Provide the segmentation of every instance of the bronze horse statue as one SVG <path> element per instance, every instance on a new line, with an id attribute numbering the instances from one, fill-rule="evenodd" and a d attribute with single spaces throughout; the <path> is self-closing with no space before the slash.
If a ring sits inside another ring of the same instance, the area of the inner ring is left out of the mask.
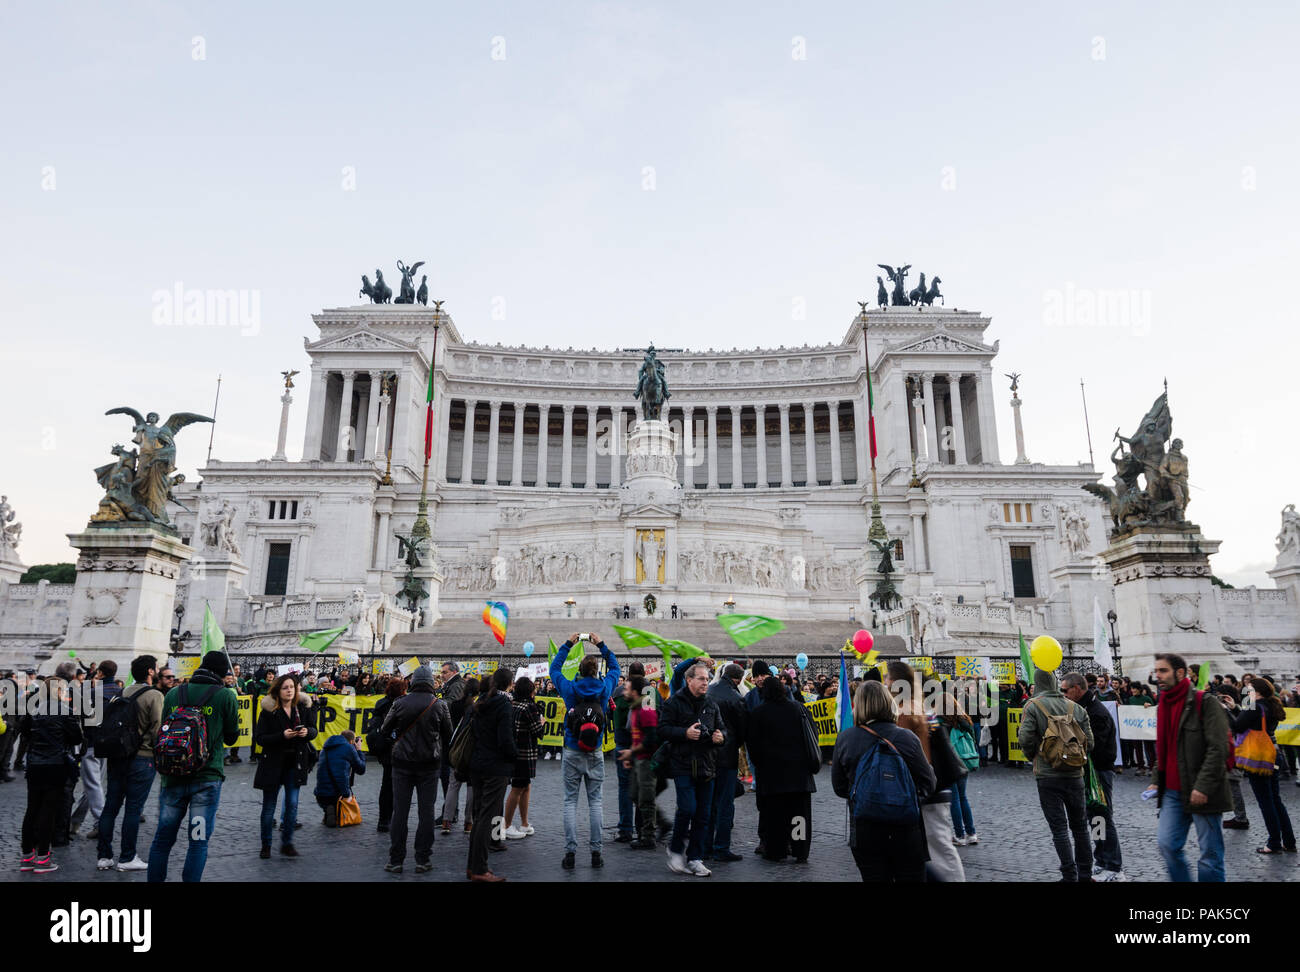
<path id="1" fill-rule="evenodd" d="M 383 280 L 382 272 L 376 269 L 376 283 L 372 287 L 366 275 L 362 274 L 362 285 L 359 296 L 369 297 L 372 302 L 379 304 L 390 303 L 392 298 L 392 290 Z"/>

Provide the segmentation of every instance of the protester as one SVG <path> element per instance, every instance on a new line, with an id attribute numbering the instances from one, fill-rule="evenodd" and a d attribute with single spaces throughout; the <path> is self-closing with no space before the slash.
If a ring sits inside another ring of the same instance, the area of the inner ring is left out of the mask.
<path id="1" fill-rule="evenodd" d="M 529 798 L 532 781 L 536 774 L 539 742 L 545 728 L 540 709 L 534 701 L 534 682 L 524 675 L 515 682 L 513 690 L 513 721 L 517 756 L 505 804 L 504 821 L 504 836 L 509 839 L 521 839 L 535 833 L 529 822 Z M 512 823 L 516 808 L 520 816 L 520 825 L 516 827 Z"/>
<path id="2" fill-rule="evenodd" d="M 311 696 L 300 693 L 296 676 L 286 673 L 276 679 L 260 703 L 261 710 L 253 737 L 263 755 L 255 774 L 254 787 L 263 793 L 261 817 L 261 859 L 270 859 L 276 806 L 281 789 L 284 793 L 282 824 L 281 854 L 288 857 L 298 856 L 293 841 L 296 826 L 300 787 L 306 782 L 315 758 L 315 750 L 309 744 L 318 732 L 311 724 Z"/>
<path id="3" fill-rule="evenodd" d="M 677 873 L 706 877 L 712 874 L 703 862 L 707 826 L 716 771 L 717 752 L 726 742 L 723 717 L 715 701 L 708 697 L 709 669 L 703 662 L 696 662 L 684 671 L 684 689 L 671 696 L 665 703 L 659 717 L 660 737 L 670 745 L 669 773 L 676 787 L 677 809 L 668 858 L 669 869 Z"/>
<path id="4" fill-rule="evenodd" d="M 431 857 L 434 840 L 434 815 L 439 777 L 439 763 L 450 744 L 452 727 L 448 704 L 434 694 L 434 676 L 427 666 L 421 665 L 411 675 L 410 693 L 395 700 L 389 707 L 380 731 L 387 735 L 398 733 L 391 750 L 393 786 L 393 815 L 391 823 L 389 860 L 384 870 L 401 874 L 405 857 L 409 815 L 413 792 L 417 800 L 417 828 L 415 838 L 416 873 L 423 873 L 432 869 Z"/>
<path id="5" fill-rule="evenodd" d="M 1256 737 L 1246 735 L 1237 749 L 1237 763 L 1245 773 L 1260 809 L 1268 832 L 1267 844 L 1256 849 L 1259 854 L 1297 853 L 1297 844 L 1289 816 L 1280 796 L 1278 775 L 1275 764 L 1281 759 L 1273 736 L 1278 724 L 1285 720 L 1285 711 L 1271 682 L 1262 676 L 1253 679 L 1251 684 L 1255 705 L 1243 711 L 1232 723 L 1232 732 L 1238 734 L 1263 732 L 1262 747 L 1254 745 Z"/>
<path id="6" fill-rule="evenodd" d="M 230 670 L 230 663 L 225 651 L 213 650 L 204 655 L 190 683 L 172 688 L 164 699 L 160 740 L 167 725 L 176 718 L 178 708 L 193 706 L 199 708 L 205 720 L 210 758 L 192 774 L 171 776 L 161 772 L 161 785 L 159 819 L 148 861 L 147 879 L 151 884 L 166 881 L 170 854 L 182 823 L 186 824 L 188 846 L 181 879 L 188 883 L 201 881 L 208 853 L 208 842 L 213 832 L 224 777 L 223 766 L 224 746 L 233 745 L 239 736 L 238 706 L 235 693 L 222 685 L 224 677 Z"/>
<path id="7" fill-rule="evenodd" d="M 464 718 L 466 707 L 478 692 L 477 680 L 467 680 L 461 676 L 457 662 L 444 662 L 441 667 L 443 681 L 442 696 L 448 707 L 450 720 L 453 727 L 459 727 Z M 443 809 L 439 817 L 443 834 L 450 834 L 454 823 L 459 819 L 460 792 L 463 785 L 467 787 L 467 781 L 457 777 L 451 767 L 449 760 L 443 760 L 440 771 L 444 795 Z M 466 815 L 464 822 L 464 831 L 468 834 L 472 828 L 472 793 L 467 789 L 465 800 Z"/>
<path id="8" fill-rule="evenodd" d="M 1250 825 L 1247 813 L 1247 806 L 1241 785 L 1245 775 L 1235 761 L 1225 770 L 1233 806 L 1231 818 L 1223 821 L 1223 828 L 1228 829 L 1248 829 Z M 1214 690 L 1231 724 L 1242 711 L 1239 704 L 1237 691 L 1229 682 L 1221 681 Z"/>
<path id="9" fill-rule="evenodd" d="M 1085 757 L 1094 747 L 1093 733 L 1087 712 L 1060 692 L 1055 674 L 1042 668 L 1035 671 L 1033 696 L 1023 709 L 1019 732 L 1019 745 L 1026 758 L 1031 760 L 1041 808 L 1048 824 L 1059 860 L 1063 882 L 1091 883 L 1092 854 L 1086 807 L 1084 772 Z M 1041 751 L 1050 727 L 1053 744 L 1069 742 L 1063 754 L 1056 744 L 1047 752 Z"/>
<path id="10" fill-rule="evenodd" d="M 511 680 L 510 671 L 499 668 L 483 681 L 483 690 L 472 706 L 472 728 L 474 739 L 470 776 L 474 798 L 473 821 L 467 860 L 467 876 L 472 882 L 502 883 L 505 879 L 488 869 L 488 853 L 494 830 L 502 821 L 505 792 L 514 773 L 517 755 L 513 707 L 508 692 Z"/>
<path id="11" fill-rule="evenodd" d="M 602 792 L 604 769 L 603 747 L 606 717 L 614 688 L 621 679 L 620 666 L 615 656 L 595 634 L 590 635 L 607 666 L 607 673 L 603 680 L 598 677 L 599 661 L 594 655 L 584 655 L 579 664 L 579 678 L 571 681 L 563 673 L 563 664 L 580 636 L 575 632 L 558 650 L 550 665 L 549 675 L 566 707 L 562 762 L 564 795 L 563 824 L 565 835 L 565 854 L 561 864 L 564 869 L 574 869 L 577 846 L 577 807 L 580 789 L 585 785 L 589 815 L 589 838 L 592 868 L 601 868 L 603 812 Z"/>
<path id="12" fill-rule="evenodd" d="M 93 824 L 85 837 L 95 841 L 99 836 L 99 822 L 104 806 L 107 769 L 107 759 L 96 756 L 93 751 L 96 728 L 83 719 L 84 744 L 80 766 L 80 778 L 82 785 L 82 795 L 70 817 L 70 835 L 76 835 L 88 812 Z M 107 706 L 111 700 L 121 695 L 122 689 L 116 684 L 117 664 L 110 660 L 105 660 L 95 667 L 91 675 L 92 690 L 102 690 L 102 700 L 97 700 L 96 705 Z"/>
<path id="13" fill-rule="evenodd" d="M 1189 829 L 1194 821 L 1200 850 L 1196 879 L 1201 882 L 1223 882 L 1225 878 L 1222 815 L 1233 808 L 1226 770 L 1229 723 L 1224 710 L 1213 694 L 1194 691 L 1184 659 L 1176 654 L 1156 654 L 1154 674 L 1159 686 L 1155 772 L 1157 781 L 1147 789 L 1157 792 L 1158 822 L 1158 845 L 1171 880 L 1183 883 L 1192 879 L 1183 851 Z"/>
<path id="14" fill-rule="evenodd" d="M 46 680 L 39 690 L 43 708 L 40 714 L 27 713 L 20 718 L 18 730 L 25 741 L 27 804 L 21 826 L 21 856 L 20 871 L 41 874 L 56 872 L 60 866 L 50 858 L 57 819 L 65 797 L 67 780 L 76 773 L 74 750 L 84 740 L 80 720 L 69 713 L 71 705 L 71 692 L 68 679 L 57 676 Z"/>
<path id="15" fill-rule="evenodd" d="M 616 843 L 631 843 L 635 837 L 635 818 L 632 794 L 631 768 L 621 760 L 616 760 L 616 769 L 618 792 L 618 818 Z M 621 751 L 631 747 L 630 732 L 627 726 L 627 717 L 632 703 L 625 689 L 625 680 L 614 688 L 612 722 L 614 743 L 617 750 Z M 627 677 L 634 675 L 644 675 L 644 665 L 639 662 L 632 662 L 629 666 Z"/>
<path id="16" fill-rule="evenodd" d="M 707 694 L 717 705 L 723 717 L 726 742 L 717 752 L 717 772 L 705 836 L 704 852 L 719 864 L 743 860 L 741 855 L 732 852 L 731 841 L 736 793 L 738 785 L 739 751 L 746 738 L 746 722 L 749 712 L 738 688 L 745 672 L 739 664 L 731 663 L 723 668 L 717 681 L 708 687 Z"/>
<path id="17" fill-rule="evenodd" d="M 106 707 L 104 721 L 100 726 L 97 749 L 114 752 L 107 759 L 107 785 L 104 808 L 100 818 L 96 867 L 100 870 L 136 871 L 146 870 L 149 865 L 137 855 L 137 841 L 141 816 L 156 774 L 153 758 L 154 741 L 161 723 L 164 694 L 152 685 L 157 673 L 156 658 L 151 655 L 138 655 L 131 662 L 132 683 L 116 701 Z M 122 824 L 121 853 L 115 864 L 112 849 L 115 823 L 125 802 Z M 116 740 L 110 738 L 114 727 L 120 725 L 122 730 Z M 126 709 L 121 714 L 114 712 L 114 707 Z"/>
<path id="18" fill-rule="evenodd" d="M 939 715 L 939 720 L 949 733 L 949 738 L 959 755 L 964 751 L 975 753 L 974 765 L 969 762 L 964 763 L 969 771 L 974 772 L 979 765 L 975 726 L 955 693 L 945 692 L 944 703 L 948 711 Z M 967 792 L 968 776 L 960 776 L 950 787 L 951 796 L 949 805 L 955 844 L 962 846 L 977 845 L 979 841 Z"/>
<path id="19" fill-rule="evenodd" d="M 656 845 L 656 825 L 661 814 L 656 804 L 657 778 L 652 758 L 658 743 L 658 712 L 648 702 L 657 691 L 640 675 L 633 674 L 625 681 L 624 692 L 630 702 L 628 721 L 631 743 L 628 748 L 616 753 L 616 758 L 631 771 L 639 837 L 630 845 L 633 850 L 654 849 Z"/>
<path id="20" fill-rule="evenodd" d="M 1070 672 L 1062 677 L 1060 684 L 1064 697 L 1084 708 L 1088 716 L 1094 744 L 1089 759 L 1101 785 L 1105 803 L 1088 810 L 1090 825 L 1095 831 L 1100 820 L 1100 836 L 1095 840 L 1093 876 L 1097 882 L 1128 881 L 1122 869 L 1122 854 L 1117 830 L 1113 816 L 1113 798 L 1114 768 L 1117 756 L 1115 741 L 1116 730 L 1114 721 L 1100 696 L 1101 678 L 1097 679 L 1100 688 L 1092 689 L 1079 672 Z"/>
<path id="21" fill-rule="evenodd" d="M 869 680 L 863 682 L 853 700 L 853 727 L 839 733 L 832 760 L 832 786 L 835 793 L 846 800 L 852 797 L 860 762 L 879 745 L 892 746 L 901 756 L 909 771 L 918 801 L 926 799 L 933 791 L 937 780 L 915 733 L 896 725 L 897 708 L 892 696 L 882 683 Z M 853 822 L 850 829 L 850 849 L 864 882 L 922 882 L 925 878 L 925 867 L 928 856 L 924 825 L 919 817 L 915 823 L 879 823 L 860 819 Z"/>
<path id="22" fill-rule="evenodd" d="M 820 767 L 820 758 L 810 759 L 805 726 L 812 720 L 804 705 L 789 698 L 784 685 L 774 679 L 767 679 L 760 690 L 763 694 L 762 704 L 749 713 L 745 737 L 757 769 L 757 801 L 759 813 L 759 835 L 763 860 L 781 863 L 789 853 L 798 864 L 807 863 L 811 845 L 812 823 L 812 794 L 816 789 L 813 777 Z M 730 787 L 733 781 L 721 770 L 717 785 Z M 728 748 L 725 744 L 718 750 L 721 754 Z"/>
<path id="23" fill-rule="evenodd" d="M 393 794 L 391 752 L 386 746 L 375 754 L 382 768 L 382 776 L 378 802 L 378 811 L 377 832 L 384 833 L 389 832 L 393 810 Z M 383 724 L 389 709 L 396 700 L 401 698 L 406 692 L 405 680 L 392 679 L 387 684 L 384 696 L 373 706 L 369 725 L 377 731 Z"/>
<path id="24" fill-rule="evenodd" d="M 338 827 L 338 801 L 352 796 L 353 774 L 365 774 L 366 761 L 359 751 L 359 743 L 352 729 L 343 731 L 327 739 L 321 750 L 316 773 L 316 782 L 313 793 L 324 812 L 323 823 L 326 827 Z"/>

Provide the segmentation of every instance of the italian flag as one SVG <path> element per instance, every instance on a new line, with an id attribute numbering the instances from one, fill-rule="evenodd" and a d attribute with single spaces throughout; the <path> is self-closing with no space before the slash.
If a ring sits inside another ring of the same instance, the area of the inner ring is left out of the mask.
<path id="1" fill-rule="evenodd" d="M 877 451 L 876 437 L 874 421 L 874 398 L 871 380 L 869 352 L 867 346 L 867 329 L 864 321 L 863 331 L 864 335 L 864 353 L 866 360 L 865 366 L 867 383 L 868 399 L 868 417 L 870 452 L 871 463 L 874 468 Z"/>
<path id="2" fill-rule="evenodd" d="M 425 455 L 426 462 L 431 459 L 433 436 L 434 369 L 434 365 L 436 358 L 436 345 L 438 329 L 435 325 L 433 344 L 433 350 L 431 356 L 426 401 Z"/>

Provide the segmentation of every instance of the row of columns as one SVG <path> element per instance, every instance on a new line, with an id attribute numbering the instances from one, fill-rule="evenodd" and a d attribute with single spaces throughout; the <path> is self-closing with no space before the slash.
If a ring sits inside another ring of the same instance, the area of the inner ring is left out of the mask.
<path id="1" fill-rule="evenodd" d="M 472 483 L 473 433 L 477 409 L 485 404 L 490 409 L 486 480 L 490 486 L 498 483 L 500 416 L 502 407 L 513 408 L 514 424 L 510 486 L 522 486 L 524 403 L 482 402 L 466 399 L 465 403 L 464 434 L 459 482 Z M 729 408 L 732 422 L 731 482 L 736 489 L 743 480 L 743 456 L 739 433 L 742 406 L 685 406 L 680 406 L 683 419 L 683 454 L 692 454 L 696 410 L 703 407 L 707 412 L 706 488 L 719 488 L 719 441 L 717 415 L 719 407 Z M 573 456 L 573 414 L 578 407 L 586 410 L 586 483 L 595 486 L 596 432 L 599 406 L 564 404 L 560 479 L 561 487 L 571 487 L 574 481 Z M 781 486 L 793 487 L 790 412 L 793 403 L 777 403 L 780 419 Z M 829 401 L 831 485 L 844 485 L 838 400 Z M 537 405 L 541 416 L 537 436 L 536 484 L 548 483 L 549 412 L 554 405 L 544 402 Z M 805 427 L 805 481 L 810 485 L 816 484 L 817 452 L 812 426 L 816 402 L 802 402 Z M 762 419 L 756 422 L 757 487 L 767 488 L 766 405 L 753 406 Z M 855 420 L 857 469 L 864 469 L 868 461 L 859 405 L 855 400 Z M 622 449 L 610 464 L 611 489 L 620 486 Z M 685 466 L 684 478 L 688 488 L 696 488 L 693 467 Z M 614 409 L 615 423 L 620 412 L 631 410 Z"/>
<path id="2" fill-rule="evenodd" d="M 913 454 L 920 460 L 941 461 L 934 383 L 936 372 L 906 373 L 903 380 L 912 384 L 913 428 L 915 432 L 912 442 Z M 988 375 L 977 373 L 972 376 L 976 384 L 976 398 L 980 461 L 986 463 L 997 463 L 998 459 Z M 951 452 L 954 464 L 963 465 L 969 463 L 969 455 L 963 402 L 961 392 L 961 379 L 967 374 L 962 372 L 945 373 L 948 384 L 948 406 L 952 432 Z"/>
<path id="3" fill-rule="evenodd" d="M 338 426 L 334 443 L 334 461 L 348 461 L 349 430 L 357 431 L 363 411 L 365 415 L 364 436 L 364 453 L 352 457 L 354 461 L 375 460 L 383 456 L 387 448 L 386 436 L 391 395 L 381 393 L 384 370 L 361 371 L 349 370 L 334 372 L 322 369 L 313 371 L 303 460 L 317 460 L 323 457 L 325 408 L 330 376 L 336 374 L 342 378 Z M 353 400 L 358 376 L 369 377 L 369 385 L 355 409 Z"/>

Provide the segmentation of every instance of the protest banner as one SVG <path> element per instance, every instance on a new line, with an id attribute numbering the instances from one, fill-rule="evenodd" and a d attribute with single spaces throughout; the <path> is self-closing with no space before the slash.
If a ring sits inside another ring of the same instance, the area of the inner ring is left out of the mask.
<path id="1" fill-rule="evenodd" d="M 1117 720 L 1120 740 L 1147 740 L 1154 741 L 1157 737 L 1157 708 L 1154 704 L 1149 708 L 1137 705 L 1118 706 Z"/>
<path id="2" fill-rule="evenodd" d="M 176 658 L 173 670 L 178 682 L 192 677 L 198 668 L 201 658 L 197 656 L 191 657 Z"/>
<path id="3" fill-rule="evenodd" d="M 837 720 L 837 700 L 832 697 L 819 699 L 805 704 L 812 716 L 817 729 L 819 746 L 834 746 L 838 735 Z"/>
<path id="4" fill-rule="evenodd" d="M 1300 746 L 1300 708 L 1285 708 L 1285 718 L 1277 727 L 1275 734 L 1276 742 L 1280 745 Z"/>
<path id="5" fill-rule="evenodd" d="M 990 666 L 992 677 L 1002 684 L 1015 684 L 1017 677 L 1016 662 L 1013 660 L 1002 661 L 1000 660 L 991 661 Z"/>
<path id="6" fill-rule="evenodd" d="M 1018 734 L 1023 712 L 1023 708 L 1008 708 L 1007 713 L 1008 759 L 1012 761 L 1028 762 L 1018 743 Z M 1010 663 L 1014 667 L 1014 663 Z"/>
<path id="7" fill-rule="evenodd" d="M 304 665 L 300 662 L 291 662 L 277 667 L 276 672 L 277 677 L 287 674 L 295 674 L 303 671 Z"/>
<path id="8" fill-rule="evenodd" d="M 534 699 L 541 711 L 543 722 L 543 733 L 539 745 L 545 747 L 564 747 L 564 726 L 566 707 L 562 699 L 557 696 L 539 696 Z M 607 728 L 603 748 L 604 753 L 614 749 L 613 733 L 612 728 Z"/>
<path id="9" fill-rule="evenodd" d="M 420 665 L 419 657 L 413 656 L 398 666 L 398 672 L 404 676 L 408 676 L 416 670 Z"/>

